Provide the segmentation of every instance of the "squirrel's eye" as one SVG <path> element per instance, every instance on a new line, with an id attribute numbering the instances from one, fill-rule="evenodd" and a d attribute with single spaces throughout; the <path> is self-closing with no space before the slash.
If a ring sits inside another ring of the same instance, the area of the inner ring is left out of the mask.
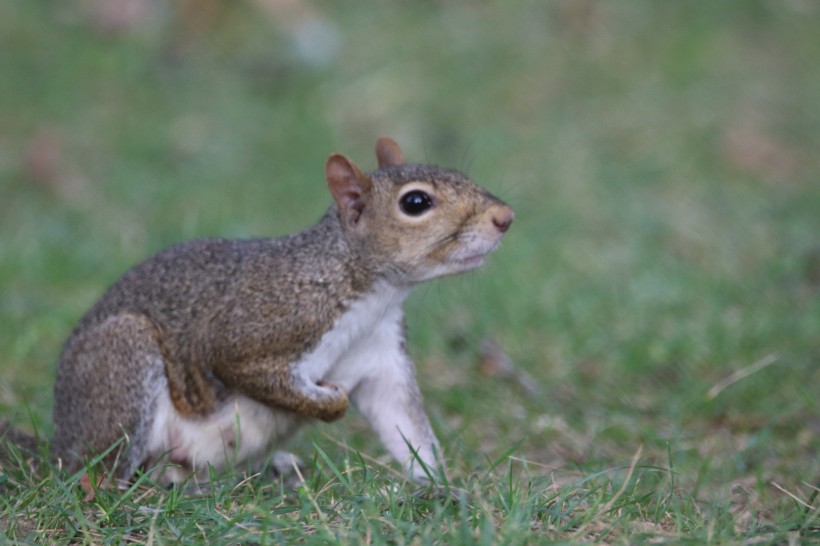
<path id="1" fill-rule="evenodd" d="M 403 195 L 400 199 L 400 208 L 407 214 L 413 216 L 418 216 L 433 206 L 433 199 L 426 193 L 419 190 L 413 190 Z"/>

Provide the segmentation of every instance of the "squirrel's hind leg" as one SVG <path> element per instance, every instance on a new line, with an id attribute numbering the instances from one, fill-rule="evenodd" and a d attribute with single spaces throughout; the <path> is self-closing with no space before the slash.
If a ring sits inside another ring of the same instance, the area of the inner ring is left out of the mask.
<path id="1" fill-rule="evenodd" d="M 129 478 L 145 461 L 158 390 L 157 385 L 163 385 L 164 367 L 157 330 L 148 318 L 140 314 L 124 313 L 108 318 L 93 328 L 75 332 L 62 354 L 55 387 L 54 423 L 56 428 L 51 450 L 70 471 L 78 470 L 86 461 L 107 450 L 118 441 L 123 441 L 122 445 L 112 450 L 102 461 L 108 470 L 113 470 L 118 478 Z"/>

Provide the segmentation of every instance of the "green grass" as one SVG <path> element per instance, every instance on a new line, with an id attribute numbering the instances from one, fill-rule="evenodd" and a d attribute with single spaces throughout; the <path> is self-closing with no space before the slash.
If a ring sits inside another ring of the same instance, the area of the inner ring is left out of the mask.
<path id="1" fill-rule="evenodd" d="M 585 1 L 522 4 L 384 3 L 379 7 L 326 2 L 270 18 L 253 3 L 200 2 L 195 12 L 163 7 L 119 30 L 103 29 L 94 4 L 12 0 L 0 5 L 0 361 L 0 416 L 50 435 L 51 390 L 59 348 L 80 315 L 128 266 L 173 242 L 200 236 L 280 235 L 313 223 L 330 201 L 323 183 L 323 161 L 333 151 L 344 152 L 366 169 L 375 166 L 372 145 L 381 134 L 396 137 L 409 159 L 459 167 L 514 206 L 518 217 L 504 244 L 482 271 L 421 287 L 408 302 L 409 339 L 426 402 L 451 470 L 447 487 L 435 494 L 406 483 L 357 415 L 311 429 L 289 447 L 307 461 L 304 484 L 293 488 L 268 474 L 221 480 L 211 493 L 192 495 L 139 483 L 133 490 L 103 490 L 88 503 L 74 479 L 21 461 L 0 468 L 0 536 L 9 543 L 247 543 L 456 544 L 606 543 L 779 544 L 817 541 L 820 476 L 820 105 L 820 11 L 812 2 L 612 3 Z M 300 21 L 321 17 L 329 46 L 307 55 L 294 46 Z M 488 373 L 480 348 L 490 341 L 513 361 L 516 373 Z M 515 378 L 523 372 L 535 386 L 526 388 Z"/>

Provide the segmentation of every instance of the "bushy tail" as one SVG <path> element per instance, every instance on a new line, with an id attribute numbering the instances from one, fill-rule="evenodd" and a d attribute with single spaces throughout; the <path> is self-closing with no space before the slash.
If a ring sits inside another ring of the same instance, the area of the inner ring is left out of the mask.
<path id="1" fill-rule="evenodd" d="M 7 454 L 7 444 L 14 444 L 17 448 L 34 453 L 38 452 L 40 441 L 33 435 L 29 434 L 14 427 L 5 420 L 0 420 L 0 461 L 4 461 Z"/>

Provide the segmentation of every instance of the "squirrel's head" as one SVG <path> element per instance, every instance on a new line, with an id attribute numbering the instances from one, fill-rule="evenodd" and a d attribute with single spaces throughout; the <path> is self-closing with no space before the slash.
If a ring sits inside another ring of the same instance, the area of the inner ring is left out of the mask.
<path id="1" fill-rule="evenodd" d="M 470 270 L 482 264 L 486 256 L 497 247 L 515 217 L 512 209 L 493 195 L 477 186 L 460 172 L 430 165 L 406 164 L 401 150 L 396 142 L 388 138 L 380 138 L 375 146 L 379 169 L 366 175 L 344 155 L 333 153 L 326 162 L 327 183 L 336 203 L 336 212 L 346 237 L 353 248 L 376 268 L 397 281 L 414 282 Z"/>

